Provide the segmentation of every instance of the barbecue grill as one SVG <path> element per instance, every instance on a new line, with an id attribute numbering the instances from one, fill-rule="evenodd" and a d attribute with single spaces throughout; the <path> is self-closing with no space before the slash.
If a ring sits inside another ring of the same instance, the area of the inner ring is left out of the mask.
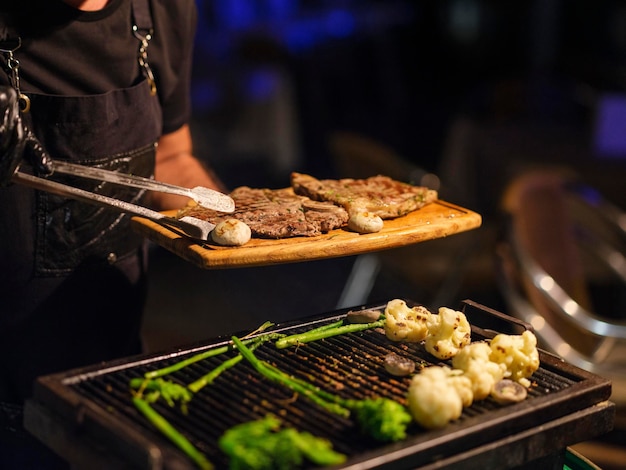
<path id="1" fill-rule="evenodd" d="M 605 379 L 571 365 L 544 351 L 540 351 L 541 366 L 533 376 L 528 398 L 519 404 L 499 405 L 489 397 L 465 409 L 460 419 L 439 430 L 425 430 L 414 424 L 409 426 L 407 439 L 391 444 L 379 443 L 361 434 L 351 419 L 336 416 L 281 386 L 263 378 L 244 360 L 226 371 L 197 393 L 188 405 L 188 414 L 159 402 L 152 405 L 219 468 L 227 468 L 229 462 L 217 445 L 217 439 L 233 425 L 275 414 L 285 425 L 329 439 L 336 450 L 349 456 L 342 468 L 506 468 L 525 467 L 562 469 L 566 446 L 604 434 L 612 429 L 615 410 L 610 400 L 611 383 Z M 192 461 L 154 428 L 132 405 L 129 380 L 229 343 L 230 338 L 223 337 L 163 353 L 138 356 L 42 377 L 37 380 L 33 398 L 25 406 L 25 427 L 77 468 L 151 469 L 194 469 Z M 442 363 L 427 353 L 421 344 L 393 343 L 379 330 L 373 329 L 320 340 L 296 347 L 277 349 L 270 341 L 258 348 L 254 354 L 283 370 L 346 398 L 388 397 L 405 404 L 410 378 L 390 376 L 383 367 L 384 356 L 390 352 L 410 357 L 421 365 Z M 497 333 L 519 334 L 530 325 L 466 299 L 461 306 L 472 326 L 472 341 L 490 338 Z M 168 379 L 186 385 L 212 370 L 237 352 L 230 350 L 223 354 L 203 359 L 168 375 Z M 349 309 L 341 310 L 275 326 L 271 330 L 288 334 L 301 332 L 343 318 Z M 362 305 L 358 309 L 384 309 L 386 303 Z"/>

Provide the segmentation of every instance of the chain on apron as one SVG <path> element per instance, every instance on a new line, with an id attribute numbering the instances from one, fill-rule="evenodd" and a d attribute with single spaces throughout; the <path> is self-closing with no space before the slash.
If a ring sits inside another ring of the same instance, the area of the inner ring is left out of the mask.
<path id="1" fill-rule="evenodd" d="M 75 97 L 67 97 L 39 94 L 23 94 L 19 88 L 19 62 L 12 56 L 16 49 L 5 53 L 6 64 L 12 64 L 8 72 L 12 85 L 21 96 L 20 103 L 24 118 L 31 126 L 44 147 L 53 158 L 61 157 L 77 163 L 148 177 L 153 173 L 155 161 L 155 143 L 160 135 L 162 125 L 154 78 L 147 59 L 147 48 L 152 35 L 151 18 L 147 0 L 133 0 L 131 5 L 133 18 L 133 35 L 139 40 L 138 63 L 143 79 L 140 83 L 127 89 L 114 90 L 106 94 Z M 130 215 L 82 202 L 42 192 L 37 192 L 35 270 L 36 275 L 66 275 L 80 265 L 105 263 L 112 264 L 137 252 L 143 240 L 130 229 Z M 145 204 L 145 192 L 106 183 L 74 178 L 64 175 L 54 175 L 55 180 L 93 192 L 138 204 Z"/>
<path id="2" fill-rule="evenodd" d="M 17 37 L 18 38 L 8 38 L 0 43 L 0 53 L 4 54 L 5 61 L 4 66 L 5 72 L 8 76 L 11 86 L 16 90 L 19 101 L 20 110 L 24 112 L 28 112 L 30 108 L 30 101 L 28 97 L 21 93 L 19 73 L 19 60 L 15 59 L 14 52 L 17 51 L 21 46 L 21 38 Z"/>

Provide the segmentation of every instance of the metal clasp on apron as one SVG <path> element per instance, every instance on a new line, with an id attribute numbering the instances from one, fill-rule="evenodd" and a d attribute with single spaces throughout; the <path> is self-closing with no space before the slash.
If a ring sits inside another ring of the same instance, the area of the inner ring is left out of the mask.
<path id="1" fill-rule="evenodd" d="M 140 45 L 138 53 L 138 61 L 149 83 L 151 96 L 156 95 L 156 82 L 152 71 L 148 62 L 147 50 L 149 42 L 152 38 L 153 31 L 149 30 L 145 35 L 141 34 L 137 25 L 133 25 L 133 33 L 140 42 Z"/>
<path id="2" fill-rule="evenodd" d="M 27 113 L 30 109 L 30 99 L 20 91 L 19 64 L 19 60 L 15 58 L 13 53 L 21 47 L 21 39 L 19 36 L 18 38 L 0 42 L 0 51 L 5 55 L 5 64 L 4 69 L 8 76 L 12 86 L 16 91 L 19 98 L 19 106 L 21 111 Z"/>

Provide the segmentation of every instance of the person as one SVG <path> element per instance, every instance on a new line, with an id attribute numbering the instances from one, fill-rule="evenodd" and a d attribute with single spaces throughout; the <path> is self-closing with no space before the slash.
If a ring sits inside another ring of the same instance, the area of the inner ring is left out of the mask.
<path id="1" fill-rule="evenodd" d="M 130 228 L 130 215 L 37 190 L 11 182 L 16 169 L 158 210 L 182 207 L 186 201 L 178 196 L 134 190 L 98 181 L 79 180 L 53 173 L 56 159 L 139 175 L 186 187 L 203 186 L 223 191 L 223 185 L 210 169 L 193 155 L 189 122 L 191 111 L 190 87 L 194 37 L 197 14 L 194 0 L 24 0 L 10 2 L 0 10 L 0 114 L 0 346 L 0 401 L 13 410 L 31 396 L 36 377 L 143 352 L 139 335 L 146 290 L 147 244 Z"/>

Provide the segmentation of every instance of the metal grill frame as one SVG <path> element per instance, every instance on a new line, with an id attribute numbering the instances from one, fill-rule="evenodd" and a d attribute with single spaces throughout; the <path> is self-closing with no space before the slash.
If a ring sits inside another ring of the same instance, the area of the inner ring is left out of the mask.
<path id="1" fill-rule="evenodd" d="M 298 397 L 295 407 L 284 404 L 293 397 L 291 393 L 255 374 L 245 361 L 236 366 L 236 387 L 226 388 L 229 375 L 222 376 L 202 398 L 202 409 L 190 409 L 189 414 L 196 418 L 190 425 L 203 429 L 217 417 L 227 429 L 231 424 L 260 417 L 270 410 L 298 429 L 319 434 L 327 429 L 336 449 L 349 454 L 349 460 L 341 468 L 435 468 L 486 464 L 491 468 L 511 468 L 542 458 L 560 458 L 566 446 L 603 434 L 613 428 L 614 404 L 607 402 L 611 393 L 610 381 L 566 363 L 557 357 L 540 350 L 541 366 L 533 378 L 539 385 L 531 388 L 529 398 L 521 403 L 504 407 L 484 400 L 464 410 L 463 416 L 443 429 L 427 431 L 411 427 L 408 439 L 392 444 L 379 444 L 359 436 L 349 420 L 341 420 Z M 230 338 L 220 338 L 165 353 L 143 355 L 42 377 L 37 380 L 33 399 L 26 404 L 25 425 L 28 430 L 78 468 L 101 468 L 162 470 L 195 468 L 191 461 L 156 431 L 134 410 L 128 392 L 128 401 L 120 407 L 106 398 L 117 392 L 115 383 L 103 387 L 100 381 L 121 377 L 120 381 L 139 376 L 138 372 L 158 368 L 191 355 L 228 344 Z M 391 342 L 378 332 L 369 331 L 362 334 L 337 337 L 288 350 L 277 350 L 270 344 L 257 350 L 258 357 L 271 361 L 291 361 L 288 372 L 312 375 L 311 370 L 297 366 L 305 359 L 334 360 L 349 358 L 357 350 L 403 350 L 419 348 Z M 473 341 L 494 337 L 496 333 L 518 334 L 532 326 L 467 299 L 461 307 L 470 321 Z M 376 381 L 365 381 L 362 376 L 373 376 L 382 356 L 374 352 L 359 365 L 372 370 L 354 369 L 354 377 L 361 377 L 359 387 L 340 387 L 337 393 L 352 397 L 377 395 L 390 396 L 401 401 L 409 380 L 378 376 Z M 385 302 L 336 311 L 279 325 L 273 330 L 289 334 L 305 330 L 342 318 L 349 310 L 378 308 L 384 310 Z M 195 438 L 199 450 L 215 454 L 215 437 L 221 432 L 218 425 L 213 438 Z M 244 382 L 256 385 L 243 391 L 244 398 L 237 407 L 224 406 Z M 341 368 L 349 372 L 351 367 L 335 361 L 336 368 L 325 369 L 336 375 Z M 227 392 L 229 398 L 220 403 L 219 391 Z M 159 408 L 167 417 L 169 413 L 176 420 L 175 411 Z M 221 357 L 205 365 L 209 368 L 222 361 Z M 337 436 L 351 431 L 352 435 L 336 440 Z M 218 469 L 226 462 L 217 460 Z M 281 416 L 281 409 L 286 409 L 290 412 Z M 417 305 L 415 301 L 405 300 L 410 305 Z M 342 385 L 340 375 L 335 385 Z M 431 356 L 427 363 L 436 363 Z"/>

